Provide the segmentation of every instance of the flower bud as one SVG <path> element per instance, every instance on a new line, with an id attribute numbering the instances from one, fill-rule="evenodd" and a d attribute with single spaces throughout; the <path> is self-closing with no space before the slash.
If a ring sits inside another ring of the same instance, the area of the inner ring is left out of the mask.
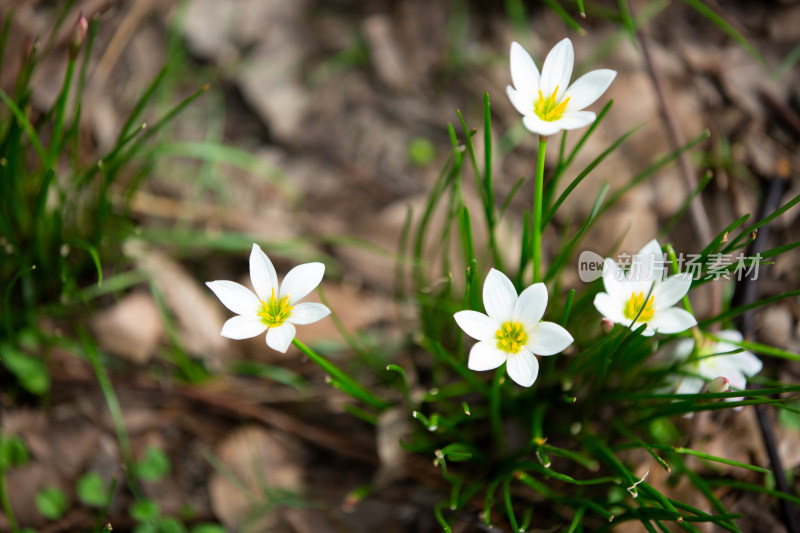
<path id="1" fill-rule="evenodd" d="M 601 328 L 606 335 L 612 331 L 614 327 L 614 323 L 611 319 L 604 317 L 601 321 Z"/>
<path id="2" fill-rule="evenodd" d="M 69 44 L 69 52 L 72 59 L 76 57 L 85 39 L 88 29 L 88 22 L 84 15 L 81 12 L 76 22 L 73 27 L 70 37 Z"/>
<path id="3" fill-rule="evenodd" d="M 710 382 L 708 386 L 708 392 L 713 393 L 718 393 L 727 392 L 730 388 L 730 383 L 728 379 L 722 376 L 719 376 Z"/>

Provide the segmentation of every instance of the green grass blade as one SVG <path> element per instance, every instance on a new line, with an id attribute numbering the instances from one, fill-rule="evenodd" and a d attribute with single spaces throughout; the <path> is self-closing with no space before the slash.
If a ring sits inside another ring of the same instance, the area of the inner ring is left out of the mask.
<path id="1" fill-rule="evenodd" d="M 595 119 L 570 152 L 566 159 L 557 169 L 555 173 L 556 175 L 567 169 L 572 163 L 584 145 L 602 122 L 615 102 L 610 99 L 597 115 L 596 119 Z"/>
<path id="2" fill-rule="evenodd" d="M 509 206 L 513 199 L 516 195 L 519 189 L 523 184 L 525 180 L 524 176 L 518 179 L 512 187 L 505 199 L 500 209 L 498 218 L 502 219 Z"/>
<path id="3" fill-rule="evenodd" d="M 186 141 L 183 142 L 159 143 L 146 153 L 150 157 L 178 157 L 195 158 L 206 162 L 227 164 L 241 169 L 263 178 L 276 186 L 290 201 L 297 201 L 300 197 L 299 189 L 277 168 L 245 150 L 215 142 L 203 141 Z"/>
<path id="4" fill-rule="evenodd" d="M 35 129 L 24 113 L 10 97 L 0 88 L 0 99 L 7 105 L 26 133 L 43 164 L 47 164 L 49 160 L 49 156 L 43 146 Z"/>
<path id="5" fill-rule="evenodd" d="M 421 345 L 433 354 L 441 359 L 458 373 L 478 391 L 488 398 L 491 394 L 490 388 L 482 381 L 478 378 L 474 372 L 470 370 L 463 364 L 458 361 L 438 342 L 425 336 L 421 341 Z"/>
<path id="6" fill-rule="evenodd" d="M 742 314 L 752 309 L 754 309 L 788 298 L 800 295 L 800 290 L 795 290 L 763 299 L 752 303 L 739 306 L 702 321 L 697 326 L 704 329 L 716 322 L 724 322 Z"/>
<path id="7" fill-rule="evenodd" d="M 475 260 L 475 252 L 468 208 L 466 206 L 462 205 L 459 211 L 459 225 L 463 251 L 465 256 L 465 263 L 470 266 Z"/>
<path id="8" fill-rule="evenodd" d="M 683 447 L 676 447 L 654 443 L 645 444 L 648 448 L 669 451 L 683 455 L 688 455 L 700 458 L 706 460 L 720 463 L 766 474 L 770 473 L 769 469 L 716 456 L 699 451 Z M 638 447 L 641 444 L 636 443 Z"/>
<path id="9" fill-rule="evenodd" d="M 777 83 L 785 74 L 789 72 L 792 68 L 800 59 L 800 43 L 798 43 L 786 56 L 772 74 L 771 79 L 772 83 Z"/>
<path id="10" fill-rule="evenodd" d="M 164 79 L 169 69 L 169 65 L 165 65 L 159 72 L 137 101 L 123 126 L 120 131 L 116 144 L 121 144 L 123 139 L 129 134 L 133 125 L 137 120 L 157 89 Z"/>
<path id="11" fill-rule="evenodd" d="M 682 0 L 687 4 L 693 8 L 709 20 L 737 42 L 755 58 L 764 65 L 767 65 L 766 61 L 760 53 L 751 45 L 747 39 L 743 36 L 725 20 L 718 14 L 709 7 L 701 0 Z"/>
<path id="12" fill-rule="evenodd" d="M 604 182 L 601 187 L 595 200 L 592 210 L 586 220 L 573 237 L 566 245 L 562 246 L 559 253 L 553 261 L 548 270 L 545 276 L 546 283 L 554 278 L 558 273 L 571 255 L 575 247 L 586 232 L 592 225 L 601 209 L 602 203 L 610 187 L 609 182 Z"/>
<path id="13" fill-rule="evenodd" d="M 680 154 L 689 150 L 710 136 L 710 132 L 706 129 L 704 132 L 679 148 L 662 157 L 634 177 L 630 182 L 613 193 L 601 211 L 604 212 L 615 204 L 625 194 L 653 174 L 678 158 Z"/>
<path id="14" fill-rule="evenodd" d="M 543 230 L 551 220 L 557 210 L 566 199 L 572 192 L 589 174 L 593 170 L 609 155 L 615 150 L 640 128 L 643 126 L 638 125 L 633 128 L 621 136 L 604 151 L 599 155 L 577 176 L 572 181 L 562 193 L 553 205 L 548 211 L 543 221 Z"/>
<path id="15" fill-rule="evenodd" d="M 728 238 L 729 233 L 745 223 L 749 218 L 751 214 L 744 214 L 721 231 L 702 251 L 700 255 L 700 262 L 704 261 L 709 255 L 719 249 L 720 245 Z"/>
<path id="16" fill-rule="evenodd" d="M 789 360 L 800 361 L 800 353 L 792 352 L 775 347 L 751 341 L 734 341 L 720 338 L 712 333 L 704 333 L 704 335 L 716 340 L 717 341 L 729 343 L 740 347 L 751 352 Z"/>
<path id="17" fill-rule="evenodd" d="M 3 72 L 4 55 L 11 23 L 13 18 L 14 12 L 13 8 L 9 9 L 4 20 L 3 26 L 0 32 L 0 72 Z"/>
<path id="18" fill-rule="evenodd" d="M 724 487 L 752 492 L 762 493 L 777 498 L 785 499 L 795 504 L 800 504 L 800 498 L 796 497 L 796 496 L 755 484 L 731 479 L 711 479 L 706 480 L 709 486 L 716 487 Z"/>
<path id="19" fill-rule="evenodd" d="M 636 37 L 636 23 L 631 13 L 627 0 L 618 0 L 619 13 L 623 23 L 625 30 L 634 46 L 637 46 Z"/>
<path id="20" fill-rule="evenodd" d="M 90 255 L 96 270 L 98 278 L 97 287 L 102 287 L 103 281 L 103 273 L 101 261 L 99 253 L 96 247 L 84 240 L 79 238 L 75 238 L 69 243 L 72 245 L 85 251 Z"/>
<path id="21" fill-rule="evenodd" d="M 463 116 L 459 110 L 457 114 L 465 136 L 465 145 L 471 161 L 476 181 L 477 188 L 484 206 L 484 208 L 487 204 L 486 192 L 481 181 L 481 173 L 478 165 L 477 158 L 472 140 L 475 131 L 470 131 Z"/>
<path id="22" fill-rule="evenodd" d="M 665 238 L 671 232 L 674 227 L 683 217 L 693 201 L 705 188 L 713 179 L 713 174 L 710 172 L 706 172 L 698 185 L 684 201 L 681 206 L 677 211 L 661 228 L 658 233 L 659 238 Z"/>
<path id="23" fill-rule="evenodd" d="M 339 384 L 339 388 L 348 394 L 381 411 L 390 406 L 387 402 L 377 397 L 332 363 L 312 350 L 296 338 L 292 342 L 296 347 L 314 362 L 335 381 Z"/>
<path id="24" fill-rule="evenodd" d="M 738 244 L 742 238 L 750 236 L 761 227 L 767 224 L 787 211 L 799 203 L 800 203 L 800 194 L 798 194 L 782 206 L 777 209 L 772 213 L 743 231 L 723 250 L 724 254 L 734 249 Z"/>
<path id="25" fill-rule="evenodd" d="M 565 24 L 580 35 L 584 35 L 586 32 L 580 25 L 560 4 L 553 0 L 542 0 L 542 2 L 563 20 Z"/>

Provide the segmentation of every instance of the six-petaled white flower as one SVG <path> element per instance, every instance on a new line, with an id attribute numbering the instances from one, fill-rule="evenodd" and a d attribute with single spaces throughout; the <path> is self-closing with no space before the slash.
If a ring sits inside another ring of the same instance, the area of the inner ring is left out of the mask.
<path id="1" fill-rule="evenodd" d="M 696 320 L 689 312 L 674 306 L 686 295 L 690 287 L 692 279 L 688 273 L 676 274 L 662 281 L 664 269 L 664 256 L 657 241 L 653 239 L 637 254 L 632 258 L 629 270 L 625 273 L 611 258 L 605 258 L 603 266 L 603 280 L 605 291 L 596 295 L 594 302 L 596 308 L 602 315 L 616 323 L 635 329 L 642 324 L 646 324 L 643 335 L 650 336 L 657 332 L 666 334 L 677 333 L 696 325 Z"/>
<path id="2" fill-rule="evenodd" d="M 680 339 L 671 354 L 672 360 L 684 363 L 679 367 L 683 375 L 675 375 L 671 378 L 676 388 L 675 392 L 681 394 L 692 394 L 701 392 L 705 384 L 721 377 L 726 379 L 731 389 L 742 390 L 746 388 L 747 378 L 751 378 L 761 371 L 763 364 L 754 354 L 727 341 L 740 342 L 744 339 L 737 330 L 725 330 L 716 334 L 720 341 L 705 341 L 696 351 L 694 338 Z M 743 398 L 725 398 L 729 401 L 737 401 Z"/>
<path id="3" fill-rule="evenodd" d="M 512 104 L 523 117 L 524 126 L 532 132 L 545 136 L 554 134 L 561 130 L 575 129 L 588 125 L 596 119 L 595 113 L 582 110 L 597 100 L 607 89 L 616 75 L 616 71 L 605 69 L 594 70 L 582 76 L 571 85 L 569 85 L 574 63 L 574 53 L 571 41 L 565 37 L 547 55 L 540 74 L 532 58 L 518 42 L 512 42 L 510 52 L 510 67 L 513 86 L 507 86 L 507 94 Z"/>
<path id="4" fill-rule="evenodd" d="M 275 269 L 268 257 L 258 245 L 254 244 L 250 256 L 250 277 L 255 293 L 238 283 L 230 281 L 213 281 L 205 283 L 227 308 L 238 315 L 228 320 L 223 326 L 221 335 L 231 339 L 242 339 L 254 337 L 267 330 L 266 341 L 267 345 L 277 351 L 285 353 L 295 336 L 296 332 L 295 326 L 313 323 L 330 314 L 330 310 L 322 304 L 313 302 L 297 303 L 317 287 L 323 278 L 325 266 L 318 262 L 299 265 L 290 270 L 279 286 Z"/>
<path id="5" fill-rule="evenodd" d="M 505 362 L 509 377 L 521 386 L 530 387 L 538 377 L 539 365 L 536 355 L 547 356 L 561 352 L 573 342 L 572 336 L 560 325 L 550 322 L 540 321 L 545 311 L 548 298 L 547 289 L 543 283 L 537 283 L 528 287 L 518 296 L 511 280 L 501 272 L 491 268 L 483 287 L 483 298 L 486 314 L 470 310 L 458 311 L 454 316 L 457 323 L 468 335 L 479 341 L 471 348 L 467 367 L 473 370 L 488 370 L 498 368 Z"/>

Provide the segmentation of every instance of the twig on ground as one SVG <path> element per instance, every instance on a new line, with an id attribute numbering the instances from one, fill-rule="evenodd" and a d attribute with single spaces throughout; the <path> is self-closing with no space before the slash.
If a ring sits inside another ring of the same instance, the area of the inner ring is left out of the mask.
<path id="1" fill-rule="evenodd" d="M 772 418 L 768 414 L 766 405 L 758 405 L 755 410 L 762 437 L 771 465 L 777 490 L 788 495 L 792 495 L 784 471 L 772 429 Z M 767 216 L 778 208 L 781 196 L 787 184 L 786 179 L 770 179 L 769 188 L 761 209 L 760 218 Z M 736 299 L 741 298 L 740 305 L 745 305 L 755 302 L 757 298 L 757 278 L 750 278 L 744 277 L 737 282 Z M 780 498 L 779 503 L 784 524 L 788 533 L 800 533 L 794 506 L 788 499 Z M 746 340 L 756 340 L 756 329 L 754 315 L 754 310 L 748 310 L 741 318 L 741 332 Z M 760 228 L 755 240 L 751 244 L 748 255 L 753 256 L 765 250 L 770 232 L 770 223 Z"/>
<path id="2" fill-rule="evenodd" d="M 685 144 L 685 139 L 679 127 L 671 104 L 666 92 L 664 81 L 651 56 L 649 46 L 649 38 L 645 27 L 638 27 L 636 31 L 644 59 L 653 83 L 664 122 L 674 149 L 678 149 Z M 708 216 L 699 195 L 691 203 L 689 209 L 693 224 L 699 235 L 700 241 L 704 243 L 712 242 L 713 236 Z M 697 188 L 698 182 L 686 152 L 681 152 L 678 157 L 678 164 L 689 194 Z M 627 0 L 631 14 L 635 17 L 630 1 Z"/>
<path id="3" fill-rule="evenodd" d="M 645 62 L 657 96 L 663 120 L 671 141 L 673 149 L 677 150 L 685 144 L 685 139 L 679 127 L 671 104 L 666 92 L 664 81 L 650 54 L 649 43 L 649 37 L 645 27 L 638 25 L 636 32 Z M 700 241 L 704 245 L 711 242 L 714 237 L 708 215 L 704 208 L 701 195 L 699 194 L 690 202 L 689 211 L 693 226 L 697 233 Z M 678 157 L 678 165 L 686 186 L 688 195 L 697 189 L 698 183 L 687 152 L 681 151 Z M 711 305 L 710 315 L 714 316 L 721 311 L 721 288 L 719 284 L 710 284 L 711 295 L 710 299 Z M 635 15 L 630 0 L 626 0 L 631 16 L 635 19 Z"/>

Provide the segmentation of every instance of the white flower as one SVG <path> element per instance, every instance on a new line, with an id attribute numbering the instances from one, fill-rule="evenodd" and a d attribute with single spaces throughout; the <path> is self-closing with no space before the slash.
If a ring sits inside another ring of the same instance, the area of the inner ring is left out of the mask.
<path id="1" fill-rule="evenodd" d="M 540 321 L 545 311 L 548 298 L 547 289 L 543 283 L 532 284 L 518 296 L 513 284 L 506 275 L 492 268 L 485 281 L 483 289 L 483 300 L 487 314 L 466 310 L 455 313 L 454 317 L 459 326 L 470 336 L 479 341 L 471 348 L 467 367 L 473 370 L 487 370 L 499 368 L 504 362 L 510 378 L 523 387 L 530 387 L 538 377 L 539 364 L 535 355 L 548 356 L 561 352 L 573 342 L 572 336 L 558 324 Z"/>
<path id="2" fill-rule="evenodd" d="M 313 323 L 330 314 L 330 310 L 321 303 L 296 303 L 317 287 L 323 278 L 325 266 L 318 262 L 299 265 L 290 270 L 279 286 L 275 269 L 268 257 L 258 245 L 254 244 L 250 256 L 250 277 L 255 293 L 242 285 L 231 281 L 213 281 L 205 283 L 227 308 L 238 315 L 228 320 L 223 326 L 221 336 L 236 340 L 254 337 L 267 330 L 266 341 L 267 345 L 277 351 L 285 353 L 295 336 L 296 330 L 294 326 Z"/>
<path id="3" fill-rule="evenodd" d="M 680 367 L 687 375 L 673 376 L 672 380 L 676 386 L 676 393 L 683 394 L 691 394 L 701 392 L 705 383 L 720 378 L 726 379 L 732 389 L 741 390 L 746 388 L 747 378 L 755 376 L 761 371 L 763 364 L 754 354 L 726 341 L 742 342 L 742 334 L 735 330 L 725 330 L 716 334 L 722 341 L 716 342 L 712 341 L 704 343 L 697 351 L 694 359 L 688 360 L 695 348 L 695 340 L 691 338 L 681 339 L 677 342 L 671 356 L 674 361 L 686 361 Z M 738 401 L 742 398 L 725 398 L 729 401 Z"/>
<path id="4" fill-rule="evenodd" d="M 527 129 L 544 136 L 555 134 L 562 129 L 566 130 L 584 127 L 594 121 L 596 117 L 595 113 L 582 110 L 596 101 L 607 89 L 616 75 L 615 71 L 606 69 L 594 70 L 582 76 L 571 85 L 569 85 L 574 63 L 574 53 L 571 41 L 565 37 L 548 54 L 543 64 L 541 76 L 532 58 L 518 42 L 512 42 L 510 50 L 510 67 L 513 86 L 507 86 L 507 94 L 512 104 L 523 116 L 523 122 Z"/>
<path id="5" fill-rule="evenodd" d="M 603 280 L 605 291 L 596 295 L 594 302 L 596 308 L 602 315 L 616 323 L 635 329 L 642 324 L 646 324 L 643 335 L 650 336 L 657 332 L 667 334 L 678 333 L 696 325 L 696 319 L 687 311 L 673 306 L 679 302 L 687 293 L 691 285 L 692 277 L 687 273 L 676 274 L 662 281 L 664 269 L 664 256 L 657 241 L 653 239 L 637 254 L 632 258 L 630 269 L 625 273 L 611 258 L 605 258 L 603 266 Z"/>

